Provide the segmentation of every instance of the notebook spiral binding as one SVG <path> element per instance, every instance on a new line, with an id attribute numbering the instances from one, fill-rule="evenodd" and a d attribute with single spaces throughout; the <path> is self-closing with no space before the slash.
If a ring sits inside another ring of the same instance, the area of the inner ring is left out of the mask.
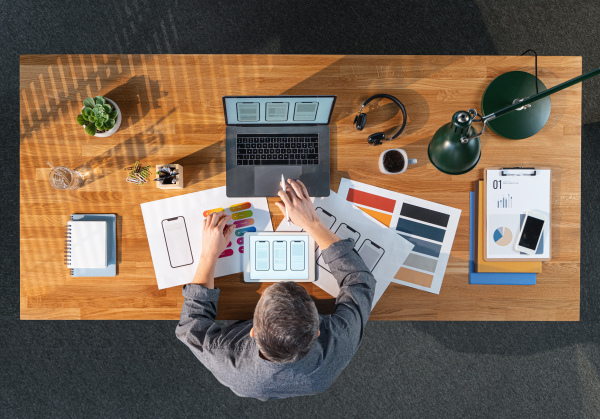
<path id="1" fill-rule="evenodd" d="M 71 262 L 71 226 L 67 224 L 66 228 L 65 239 L 65 245 L 64 249 L 65 251 L 64 264 L 71 269 L 71 274 L 73 274 L 73 270 L 70 266 Z"/>

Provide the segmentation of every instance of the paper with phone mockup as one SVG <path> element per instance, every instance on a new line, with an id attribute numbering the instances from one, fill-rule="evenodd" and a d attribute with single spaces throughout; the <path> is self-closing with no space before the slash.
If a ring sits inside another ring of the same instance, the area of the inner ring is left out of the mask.
<path id="1" fill-rule="evenodd" d="M 356 250 L 376 279 L 376 287 L 372 307 L 374 307 L 413 248 L 413 244 L 386 228 L 380 223 L 339 196 L 331 190 L 330 197 L 314 198 L 313 202 L 318 215 L 325 225 L 339 237 L 343 239 L 351 238 L 354 242 Z M 319 248 L 317 248 L 315 258 L 317 266 L 317 279 L 315 284 L 334 297 L 338 296 L 340 288 L 328 265 L 324 260 Z M 303 231 L 299 227 L 282 222 L 276 231 Z"/>
<path id="2" fill-rule="evenodd" d="M 392 231 L 414 244 L 414 248 L 401 267 L 393 276 L 392 282 L 433 293 L 439 294 L 462 210 L 348 179 L 342 178 L 338 193 L 343 199 L 351 202 L 359 208 L 382 223 Z"/>
<path id="3" fill-rule="evenodd" d="M 233 217 L 229 224 L 236 225 L 227 248 L 219 257 L 215 271 L 215 277 L 241 272 L 243 268 L 244 233 L 256 231 L 273 231 L 268 205 L 266 198 L 227 198 L 225 186 L 203 191 L 173 197 L 141 204 L 141 208 L 158 286 L 161 289 L 190 283 L 197 269 L 202 249 L 202 237 L 203 221 L 210 213 L 222 211 Z"/>

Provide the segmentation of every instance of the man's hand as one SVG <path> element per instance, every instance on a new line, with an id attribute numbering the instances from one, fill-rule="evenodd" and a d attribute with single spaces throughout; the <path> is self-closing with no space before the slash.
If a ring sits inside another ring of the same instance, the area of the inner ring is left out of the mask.
<path id="1" fill-rule="evenodd" d="M 224 212 L 219 212 L 217 213 L 212 213 L 204 220 L 202 236 L 202 248 L 201 261 L 215 264 L 219 256 L 226 248 L 230 240 L 231 235 L 235 227 L 234 224 L 227 226 L 227 222 L 231 220 L 231 216 L 227 216 Z"/>
<path id="2" fill-rule="evenodd" d="M 233 224 L 228 226 L 226 224 L 232 217 L 226 216 L 224 212 L 210 214 L 204 221 L 202 235 L 202 252 L 197 270 L 191 283 L 199 284 L 210 289 L 214 289 L 214 272 L 219 255 L 226 249 L 235 226 Z"/>
<path id="3" fill-rule="evenodd" d="M 313 204 L 311 201 L 305 186 L 300 180 L 295 181 L 289 178 L 286 187 L 286 192 L 280 191 L 277 193 L 282 200 L 275 203 L 285 216 L 287 209 L 290 220 L 297 226 L 308 232 L 318 227 L 321 222 L 317 215 Z"/>
<path id="4" fill-rule="evenodd" d="M 319 247 L 324 250 L 334 243 L 340 240 L 337 236 L 326 227 L 317 216 L 313 203 L 311 201 L 306 188 L 302 182 L 298 180 L 296 181 L 289 179 L 286 191 L 279 191 L 278 194 L 282 200 L 275 203 L 285 216 L 286 209 L 287 209 L 290 220 L 297 226 L 303 229 L 313 237 Z"/>

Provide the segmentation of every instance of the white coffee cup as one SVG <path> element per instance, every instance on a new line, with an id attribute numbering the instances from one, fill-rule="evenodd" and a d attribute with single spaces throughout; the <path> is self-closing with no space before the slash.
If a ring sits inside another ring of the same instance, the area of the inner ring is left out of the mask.
<path id="1" fill-rule="evenodd" d="M 409 165 L 417 163 L 417 159 L 408 159 L 407 154 L 403 149 L 390 149 L 381 153 L 379 160 L 379 168 L 381 173 L 388 174 L 399 174 L 405 172 Z M 404 160 L 404 164 L 401 170 L 397 172 L 391 172 L 385 169 L 383 162 L 384 162 L 384 157 L 387 153 L 393 151 L 397 151 L 402 155 Z"/>

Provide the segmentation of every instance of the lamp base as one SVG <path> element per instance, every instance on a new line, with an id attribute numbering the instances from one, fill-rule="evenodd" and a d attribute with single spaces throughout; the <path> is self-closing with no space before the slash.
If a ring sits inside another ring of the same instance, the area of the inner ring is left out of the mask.
<path id="1" fill-rule="evenodd" d="M 510 139 L 522 139 L 530 137 L 539 132 L 545 125 L 549 117 L 551 109 L 551 102 L 549 96 L 531 103 L 526 109 L 513 111 L 487 123 L 488 128 L 498 135 Z M 513 71 L 501 75 L 490 83 L 483 94 L 481 107 L 483 115 L 489 115 L 512 104 L 515 99 L 524 99 L 536 93 L 536 76 L 520 71 Z M 540 92 L 546 90 L 546 86 L 537 78 Z"/>

